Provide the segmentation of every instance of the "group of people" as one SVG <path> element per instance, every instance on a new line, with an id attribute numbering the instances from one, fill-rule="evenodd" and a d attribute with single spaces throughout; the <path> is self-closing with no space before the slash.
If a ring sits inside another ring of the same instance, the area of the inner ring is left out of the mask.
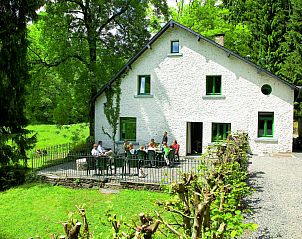
<path id="1" fill-rule="evenodd" d="M 139 150 L 145 151 L 147 154 L 148 150 L 155 150 L 153 151 L 159 150 L 163 151 L 164 158 L 167 165 L 169 166 L 170 164 L 168 157 L 170 150 L 174 148 L 176 157 L 179 157 L 179 149 L 180 147 L 176 140 L 173 141 L 172 145 L 168 146 L 168 135 L 166 131 L 165 131 L 163 135 L 162 141 L 161 144 L 157 144 L 153 138 L 150 141 L 147 146 L 147 147 L 143 145 L 138 148 L 140 149 L 134 149 L 134 145 L 126 140 L 125 139 L 124 144 L 125 156 L 127 151 L 134 155 L 138 153 L 136 152 Z M 159 145 L 159 149 L 158 147 Z"/>
<path id="2" fill-rule="evenodd" d="M 92 147 L 91 153 L 92 155 L 97 157 L 100 156 L 112 156 L 113 153 L 111 149 L 105 149 L 102 145 L 102 141 L 99 141 L 98 144 L 93 144 L 93 149 Z"/>
<path id="3" fill-rule="evenodd" d="M 134 155 L 138 153 L 136 152 L 139 150 L 145 151 L 147 154 L 148 150 L 153 150 L 155 150 L 153 151 L 159 150 L 163 152 L 163 155 L 167 165 L 169 166 L 170 164 L 168 157 L 170 150 L 174 149 L 176 158 L 179 158 L 179 151 L 180 145 L 178 144 L 176 139 L 174 139 L 172 144 L 168 147 L 168 133 L 165 131 L 163 135 L 161 144 L 157 144 L 153 138 L 150 141 L 147 146 L 143 145 L 139 147 L 139 149 L 134 149 L 134 145 L 126 140 L 124 141 L 124 145 L 125 155 L 127 156 L 126 152 L 129 151 L 129 152 Z M 91 154 L 94 156 L 112 156 L 113 152 L 109 149 L 105 149 L 102 145 L 102 141 L 99 141 L 98 144 L 93 144 L 93 149 L 92 147 Z"/>

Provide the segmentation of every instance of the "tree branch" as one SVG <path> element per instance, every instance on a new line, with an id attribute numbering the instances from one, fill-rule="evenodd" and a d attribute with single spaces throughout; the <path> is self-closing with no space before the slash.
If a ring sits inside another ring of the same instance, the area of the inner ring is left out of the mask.
<path id="1" fill-rule="evenodd" d="M 109 18 L 101 25 L 98 31 L 98 34 L 101 35 L 101 31 L 111 22 L 117 18 L 119 16 L 126 12 L 129 6 L 129 1 L 120 11 L 114 14 Z"/>
<path id="2" fill-rule="evenodd" d="M 163 219 L 160 214 L 156 211 L 154 212 L 158 215 L 157 216 L 161 221 L 167 228 L 181 239 L 183 239 L 183 235 L 180 233 L 169 224 L 163 220 Z"/>
<path id="3" fill-rule="evenodd" d="M 63 63 L 72 58 L 78 59 L 80 61 L 85 65 L 87 66 L 88 64 L 81 56 L 77 55 L 71 55 L 67 56 L 61 60 L 50 63 L 46 62 L 46 60 L 43 60 L 38 53 L 37 53 L 32 49 L 29 47 L 28 49 L 36 55 L 39 59 L 39 60 L 34 61 L 30 61 L 32 62 L 30 63 L 43 65 L 49 68 L 58 66 Z"/>

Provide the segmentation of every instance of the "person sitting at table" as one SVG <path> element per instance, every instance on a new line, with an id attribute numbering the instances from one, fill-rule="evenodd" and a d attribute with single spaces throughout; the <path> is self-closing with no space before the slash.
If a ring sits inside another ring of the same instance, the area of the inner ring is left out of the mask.
<path id="1" fill-rule="evenodd" d="M 98 155 L 99 157 L 100 153 L 98 149 L 98 144 L 93 144 L 93 149 L 92 147 L 91 153 L 92 155 L 97 157 Z"/>
<path id="2" fill-rule="evenodd" d="M 149 147 L 156 148 L 156 144 L 153 138 L 152 138 L 149 143 L 148 145 L 148 149 Z"/>
<path id="3" fill-rule="evenodd" d="M 133 145 L 131 142 L 128 146 L 128 149 L 133 156 L 136 152 L 136 150 L 135 150 Z"/>
<path id="4" fill-rule="evenodd" d="M 139 150 L 147 152 L 146 151 L 144 145 L 141 145 L 139 148 Z"/>
<path id="5" fill-rule="evenodd" d="M 97 147 L 98 152 L 99 150 L 99 155 L 110 156 L 112 156 L 113 152 L 112 150 L 106 150 L 102 145 L 102 141 L 99 141 L 99 143 Z"/>
<path id="6" fill-rule="evenodd" d="M 175 155 L 177 158 L 178 161 L 179 159 L 179 151 L 180 145 L 178 144 L 176 139 L 173 141 L 172 148 L 175 149 Z"/>
<path id="7" fill-rule="evenodd" d="M 164 158 L 166 162 L 167 166 L 171 165 L 170 164 L 168 157 L 170 150 L 170 149 L 165 141 L 164 143 L 163 141 L 163 148 L 164 154 Z"/>

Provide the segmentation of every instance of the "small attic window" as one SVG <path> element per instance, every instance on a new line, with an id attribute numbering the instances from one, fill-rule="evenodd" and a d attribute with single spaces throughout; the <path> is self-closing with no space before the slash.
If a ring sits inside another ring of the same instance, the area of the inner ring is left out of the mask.
<path id="1" fill-rule="evenodd" d="M 268 95 L 271 94 L 272 90 L 272 87 L 270 85 L 266 84 L 265 84 L 261 87 L 261 91 L 264 95 Z"/>
<path id="2" fill-rule="evenodd" d="M 179 45 L 179 41 L 177 40 L 173 41 L 171 41 L 171 53 L 179 53 L 179 47 L 180 49 Z"/>

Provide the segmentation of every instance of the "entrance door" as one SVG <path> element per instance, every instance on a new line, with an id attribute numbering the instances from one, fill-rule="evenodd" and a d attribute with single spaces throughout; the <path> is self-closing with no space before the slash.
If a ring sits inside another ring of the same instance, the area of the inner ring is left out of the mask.
<path id="1" fill-rule="evenodd" d="M 201 154 L 202 152 L 202 139 L 203 127 L 203 123 L 201 122 L 187 122 L 187 153 L 188 155 Z"/>

